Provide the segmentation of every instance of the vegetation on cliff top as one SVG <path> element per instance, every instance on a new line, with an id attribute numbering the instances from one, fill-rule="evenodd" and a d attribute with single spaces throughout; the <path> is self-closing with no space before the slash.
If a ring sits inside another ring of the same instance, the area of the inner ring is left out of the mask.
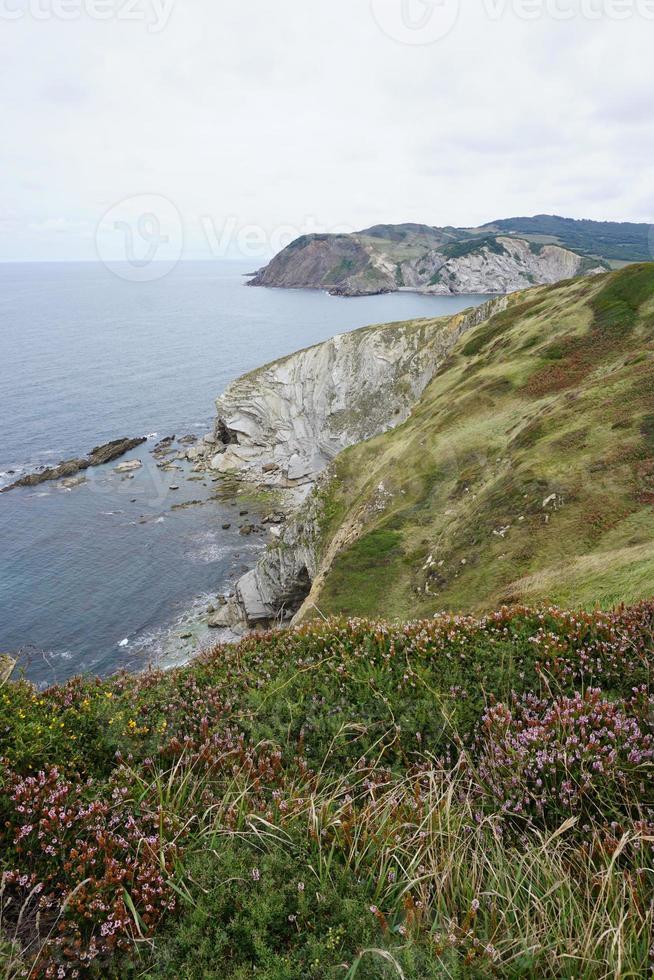
<path id="1" fill-rule="evenodd" d="M 645 263 L 603 276 L 534 289 L 514 297 L 508 309 L 465 334 L 404 425 L 345 451 L 334 463 L 331 483 L 320 490 L 327 502 L 322 539 L 328 543 L 338 532 L 346 542 L 311 598 L 324 614 L 407 616 L 430 615 L 441 609 L 468 612 L 491 610 L 507 600 L 610 607 L 618 601 L 636 601 L 651 594 L 654 561 L 654 265 Z"/>
<path id="2" fill-rule="evenodd" d="M 654 837 L 654 693 L 651 688 L 654 606 L 646 604 L 608 614 L 506 608 L 482 619 L 447 616 L 395 628 L 381 621 L 335 621 L 249 638 L 236 646 L 217 648 L 183 669 L 107 680 L 81 679 L 41 692 L 22 681 L 5 683 L 0 692 L 2 886 L 0 955 L 7 977 L 287 978 L 586 977 L 643 976 L 649 968 L 653 923 L 652 841 Z"/>

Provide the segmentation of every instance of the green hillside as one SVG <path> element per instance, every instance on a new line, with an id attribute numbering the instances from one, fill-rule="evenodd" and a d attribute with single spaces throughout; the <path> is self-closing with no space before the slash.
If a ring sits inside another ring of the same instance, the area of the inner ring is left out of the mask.
<path id="1" fill-rule="evenodd" d="M 483 230 L 517 234 L 558 243 L 579 252 L 619 261 L 649 261 L 652 257 L 652 227 L 646 223 L 606 222 L 572 219 L 554 215 L 539 215 L 531 217 L 521 217 L 498 220 L 483 226 Z"/>
<path id="2" fill-rule="evenodd" d="M 344 541 L 311 597 L 322 613 L 407 617 L 447 610 L 472 612 L 492 609 L 502 602 L 525 601 L 604 607 L 650 595 L 654 574 L 654 265 L 642 264 L 607 275 L 538 288 L 512 296 L 508 309 L 464 336 L 404 426 L 348 450 L 338 458 L 324 496 L 323 543 Z"/>

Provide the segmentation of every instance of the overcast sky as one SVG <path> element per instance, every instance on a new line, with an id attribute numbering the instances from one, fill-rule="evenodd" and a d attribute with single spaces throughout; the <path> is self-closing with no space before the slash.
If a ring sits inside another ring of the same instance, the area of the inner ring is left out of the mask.
<path id="1" fill-rule="evenodd" d="M 262 257 L 302 231 L 355 229 L 379 222 L 473 225 L 499 217 L 544 212 L 599 219 L 654 221 L 654 2 L 647 0 L 467 0 L 405 0 L 0 0 L 1 147 L 0 260 L 91 259 L 114 247 L 106 236 L 123 218 L 147 238 L 152 229 L 146 216 L 155 214 L 160 234 L 184 237 L 184 257 Z"/>

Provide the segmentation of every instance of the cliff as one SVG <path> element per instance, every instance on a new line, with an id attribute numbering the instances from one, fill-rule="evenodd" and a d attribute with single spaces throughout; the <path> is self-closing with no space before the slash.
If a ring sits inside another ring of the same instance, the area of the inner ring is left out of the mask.
<path id="1" fill-rule="evenodd" d="M 328 462 L 348 446 L 370 438 L 406 420 L 415 403 L 461 334 L 494 310 L 505 307 L 507 299 L 501 298 L 454 317 L 419 320 L 365 328 L 344 334 L 271 363 L 234 381 L 217 401 L 215 440 L 209 453 L 211 468 L 220 473 L 234 473 L 269 486 L 300 487 L 312 483 Z"/>
<path id="2" fill-rule="evenodd" d="M 236 383 L 219 402 L 218 431 L 234 439 L 213 462 L 221 470 L 234 463 L 251 479 L 303 486 L 305 502 L 255 568 L 237 583 L 235 606 L 250 624 L 290 618 L 302 604 L 299 619 L 316 614 L 428 616 L 439 610 L 482 611 L 507 600 L 603 603 L 637 600 L 650 593 L 654 559 L 651 507 L 654 498 L 651 388 L 654 368 L 654 265 L 635 265 L 613 274 L 536 288 L 499 299 L 451 320 L 367 329 L 280 361 Z M 331 404 L 348 424 L 334 426 Z M 276 458 L 274 473 L 266 472 L 269 458 Z M 320 398 L 309 397 L 318 382 Z"/>
<path id="3" fill-rule="evenodd" d="M 271 543 L 261 562 L 236 584 L 236 604 L 222 614 L 227 623 L 245 618 L 249 624 L 288 617 L 306 596 L 317 571 L 314 542 L 318 529 L 318 511 L 312 489 L 317 478 L 342 450 L 394 428 L 404 422 L 462 334 L 509 304 L 509 298 L 501 297 L 453 317 L 369 327 L 337 337 L 274 362 L 234 381 L 217 401 L 217 417 L 212 445 L 204 450 L 202 464 L 219 474 L 234 474 L 257 485 L 295 490 L 296 504 L 310 497 L 300 524 L 293 518 L 283 531 L 280 540 Z M 192 458 L 198 460 L 198 450 L 191 449 Z"/>
<path id="4" fill-rule="evenodd" d="M 541 217 L 532 219 L 508 219 L 475 229 L 439 228 L 416 224 L 380 225 L 351 234 L 302 236 L 285 248 L 264 268 L 254 275 L 249 284 L 253 286 L 324 289 L 336 295 L 357 296 L 409 289 L 444 295 L 470 293 L 499 294 L 594 272 L 606 271 L 616 255 L 625 260 L 649 257 L 647 234 L 642 230 L 647 226 L 573 221 Z"/>

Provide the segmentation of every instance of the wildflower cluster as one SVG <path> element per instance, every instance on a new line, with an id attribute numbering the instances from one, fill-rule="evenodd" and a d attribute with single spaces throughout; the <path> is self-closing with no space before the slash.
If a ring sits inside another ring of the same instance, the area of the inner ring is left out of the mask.
<path id="1" fill-rule="evenodd" d="M 650 840 L 654 835 L 654 693 L 649 680 L 654 651 L 654 603 L 608 613 L 503 608 L 480 619 L 450 615 L 403 625 L 355 620 L 313 623 L 296 630 L 253 635 L 234 646 L 217 647 L 180 670 L 72 681 L 40 692 L 22 680 L 0 690 L 0 846 L 3 878 L 0 888 L 0 948 L 18 949 L 33 977 L 112 975 L 140 940 L 160 941 L 198 898 L 197 880 L 217 909 L 216 943 L 269 923 L 271 944 L 282 939 L 298 975 L 322 977 L 324 956 L 355 966 L 356 948 L 383 946 L 389 955 L 404 957 L 407 975 L 422 975 L 408 957 L 413 949 L 455 974 L 459 966 L 492 974 L 519 941 L 500 935 L 513 867 L 524 862 L 525 893 L 580 904 L 579 922 L 604 920 L 606 976 L 614 966 L 610 926 L 617 904 L 635 925 L 631 963 L 641 970 L 644 937 L 653 931 Z M 543 842 L 565 825 L 559 866 L 542 867 Z M 263 968 L 264 954 L 250 947 L 242 951 L 242 974 Z M 549 949 L 554 939 L 524 937 L 524 947 Z M 584 890 L 558 895 L 557 891 L 587 874 Z M 306 938 L 317 915 L 326 935 Z M 214 886 L 233 875 L 235 881 L 219 896 Z M 524 923 L 547 921 L 542 910 Z M 181 959 L 178 976 L 190 969 Z"/>
<path id="2" fill-rule="evenodd" d="M 629 701 L 608 701 L 599 689 L 590 689 L 573 697 L 541 699 L 529 694 L 515 699 L 511 709 L 497 703 L 483 717 L 483 733 L 479 742 L 478 773 L 493 802 L 507 812 L 532 816 L 548 823 L 571 816 L 602 821 L 632 816 L 634 800 L 649 815 L 654 816 L 654 700 L 643 690 L 637 690 Z"/>
<path id="3" fill-rule="evenodd" d="M 32 968 L 32 976 L 56 977 L 79 976 L 79 971 L 131 946 L 136 928 L 154 929 L 164 913 L 175 908 L 175 898 L 168 881 L 177 853 L 176 845 L 164 839 L 169 819 L 156 809 L 138 813 L 129 797 L 128 787 L 121 785 L 120 773 L 106 792 L 89 780 L 85 784 L 71 783 L 55 768 L 22 778 L 9 770 L 4 773 L 9 802 L 4 830 L 7 852 L 18 867 L 7 871 L 4 879 L 16 909 L 23 909 L 23 928 L 27 927 L 24 911 L 25 898 L 29 895 L 29 922 L 32 942 L 40 945 L 38 961 Z"/>

